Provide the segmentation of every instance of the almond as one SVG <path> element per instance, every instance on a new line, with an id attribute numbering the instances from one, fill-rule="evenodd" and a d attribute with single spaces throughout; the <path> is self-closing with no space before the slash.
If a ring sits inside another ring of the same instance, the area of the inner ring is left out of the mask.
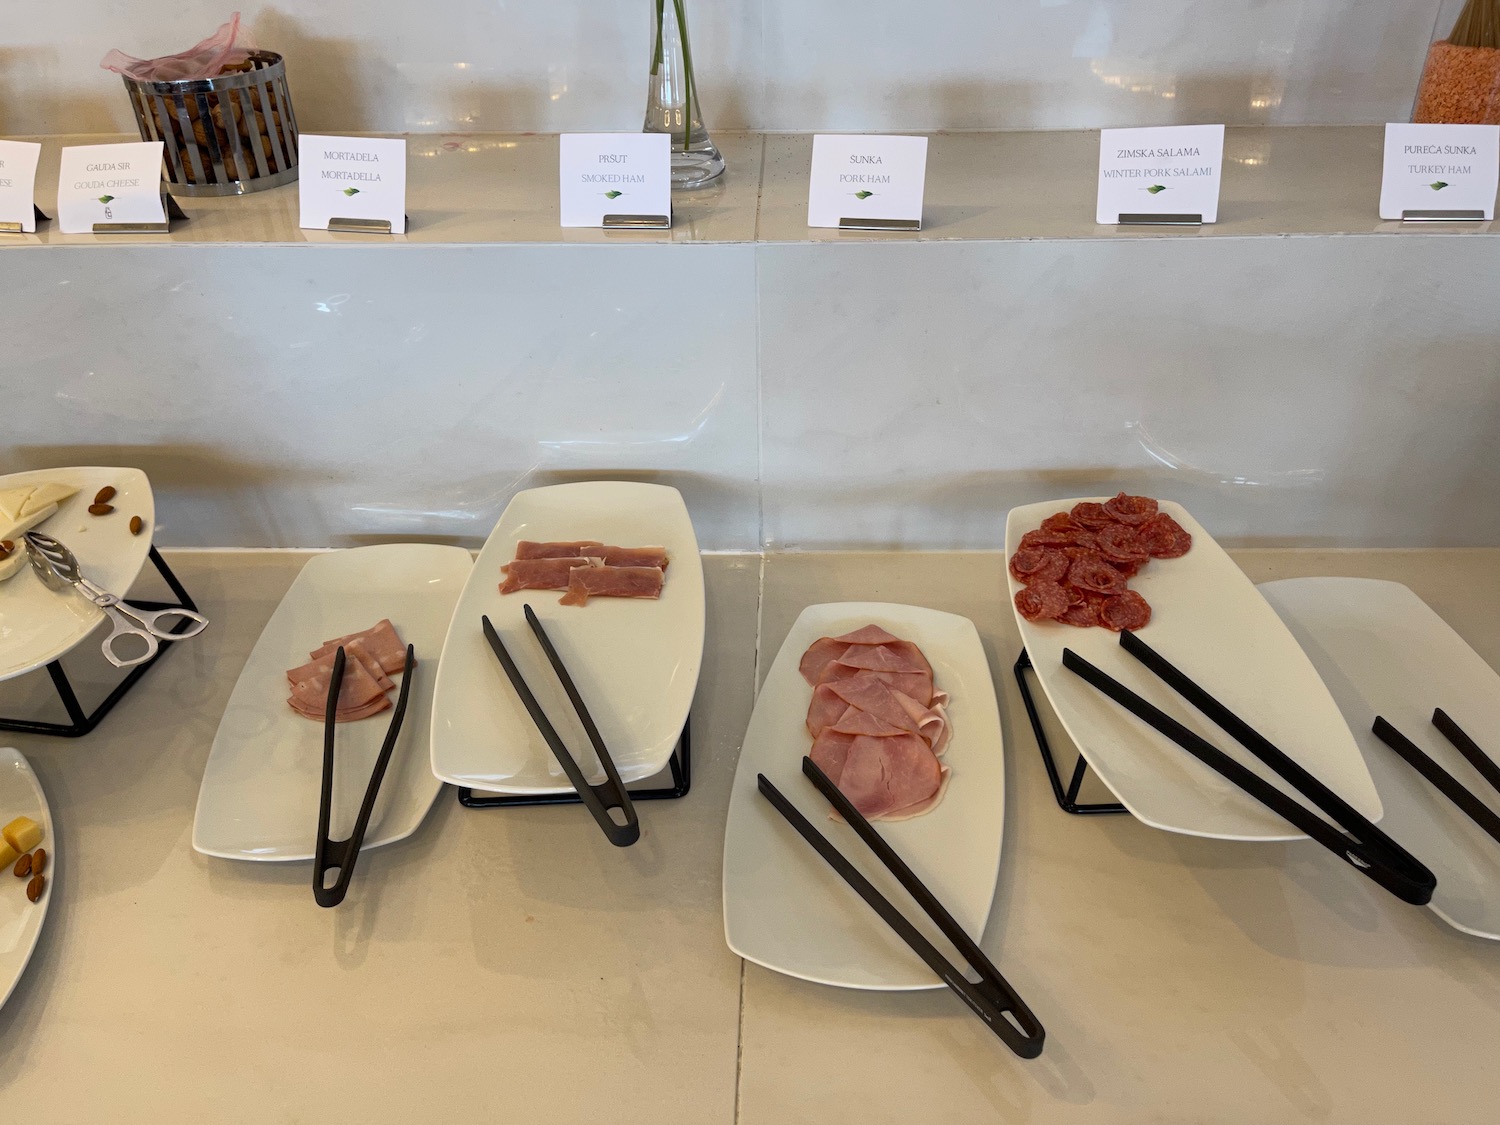
<path id="1" fill-rule="evenodd" d="M 26 890 L 27 897 L 30 902 L 36 903 L 42 895 L 45 886 L 46 880 L 44 875 L 38 874 L 33 877 L 27 885 Z"/>
<path id="2" fill-rule="evenodd" d="M 113 506 L 107 503 L 101 502 L 97 502 L 89 506 L 88 511 L 91 515 L 98 516 L 106 515 L 114 511 Z"/>
<path id="3" fill-rule="evenodd" d="M 33 857 L 30 852 L 22 855 L 16 860 L 13 870 L 14 875 L 19 878 L 26 878 L 31 874 L 33 861 Z"/>
<path id="4" fill-rule="evenodd" d="M 131 516 L 129 523 L 129 529 L 132 535 L 139 535 L 144 527 L 144 523 L 142 519 L 139 515 Z"/>
<path id="5" fill-rule="evenodd" d="M 109 502 L 116 496 L 117 492 L 114 486 L 106 485 L 97 492 L 93 502 L 96 504 L 103 504 Z"/>
<path id="6" fill-rule="evenodd" d="M 32 855 L 31 862 L 31 873 L 34 875 L 39 875 L 43 873 L 46 867 L 48 859 L 47 852 L 41 848 L 37 848 Z"/>

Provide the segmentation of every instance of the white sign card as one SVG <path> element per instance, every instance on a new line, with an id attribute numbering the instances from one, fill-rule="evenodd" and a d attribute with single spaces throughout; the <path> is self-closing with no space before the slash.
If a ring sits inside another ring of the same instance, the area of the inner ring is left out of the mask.
<path id="1" fill-rule="evenodd" d="M 1500 125 L 1388 123 L 1385 130 L 1384 165 L 1379 213 L 1382 219 L 1402 219 L 1404 211 L 1461 210 L 1482 211 L 1484 220 L 1493 219 L 1497 188 L 1500 183 Z"/>
<path id="2" fill-rule="evenodd" d="M 1221 181 L 1224 125 L 1167 126 L 1101 130 L 1101 139 L 1096 222 L 1102 225 L 1119 224 L 1121 215 L 1199 215 L 1203 223 L 1216 223 Z"/>
<path id="3" fill-rule="evenodd" d="M 167 218 L 162 198 L 163 141 L 154 141 L 66 147 L 61 150 L 57 222 L 62 234 L 92 233 L 95 224 L 124 223 L 165 223 Z"/>
<path id="4" fill-rule="evenodd" d="M 389 221 L 392 234 L 406 234 L 406 143 L 404 139 L 328 136 L 303 133 L 299 137 L 299 182 L 300 227 L 326 230 L 333 218 Z"/>
<path id="5" fill-rule="evenodd" d="M 920 136 L 876 135 L 814 135 L 808 206 L 809 227 L 839 227 L 841 219 L 921 220 L 924 196 L 927 137 Z"/>
<path id="6" fill-rule="evenodd" d="M 34 201 L 34 185 L 41 147 L 39 143 L 0 140 L 0 223 L 12 224 L 19 223 L 23 233 L 34 233 L 36 228 Z"/>
<path id="7" fill-rule="evenodd" d="M 671 217 L 671 136 L 664 133 L 563 133 L 559 138 L 560 226 L 565 227 L 601 227 L 607 214 Z"/>

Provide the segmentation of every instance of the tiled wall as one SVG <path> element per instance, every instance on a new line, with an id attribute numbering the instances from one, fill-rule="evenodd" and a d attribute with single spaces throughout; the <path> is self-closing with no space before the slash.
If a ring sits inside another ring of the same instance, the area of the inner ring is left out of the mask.
<path id="1" fill-rule="evenodd" d="M 710 127 L 812 131 L 1062 128 L 1205 121 L 1236 123 L 1370 123 L 1407 119 L 1439 0 L 1052 0 L 687 0 L 695 55 Z M 532 3 L 462 0 L 416 6 L 404 0 L 303 0 L 295 4 L 243 3 L 245 23 L 260 44 L 283 52 L 303 127 L 313 131 L 554 131 L 639 128 L 644 102 L 651 0 Z M 206 0 L 83 1 L 46 5 L 3 0 L 5 34 L 0 45 L 0 134 L 114 131 L 132 125 L 119 78 L 97 68 L 111 47 L 146 57 L 183 50 L 224 21 L 232 6 Z M 1443 27 L 1450 26 L 1461 0 L 1444 0 Z"/>
<path id="2" fill-rule="evenodd" d="M 1334 545 L 1500 545 L 1500 277 L 1492 238 L 1397 233 L 1365 236 L 804 244 L 407 247 L 218 246 L 62 247 L 12 250 L 0 257 L 0 331 L 9 344 L 0 372 L 0 472 L 58 464 L 129 463 L 147 469 L 158 492 L 160 540 L 168 545 L 319 546 L 408 537 L 479 543 L 515 489 L 582 476 L 643 476 L 682 488 L 705 548 L 998 547 L 1010 505 L 1052 497 L 1141 488 L 1181 500 L 1225 541 Z"/>

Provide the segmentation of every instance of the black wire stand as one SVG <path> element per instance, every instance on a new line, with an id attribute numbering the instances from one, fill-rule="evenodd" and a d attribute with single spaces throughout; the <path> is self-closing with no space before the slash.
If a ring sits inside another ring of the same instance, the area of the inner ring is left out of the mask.
<path id="1" fill-rule="evenodd" d="M 59 698 L 70 719 L 69 723 L 58 723 L 0 717 L 0 731 L 75 738 L 89 734 L 112 709 L 166 652 L 174 642 L 163 640 L 155 656 L 143 663 L 132 667 L 125 676 L 91 713 L 84 710 L 59 658 L 47 663 L 46 668 Z M 149 558 L 178 601 L 174 603 L 139 600 L 132 603 L 148 609 L 187 609 L 197 613 L 198 607 L 153 545 L 149 549 Z M 183 619 L 172 629 L 174 633 L 190 626 L 193 622 Z"/>
<path id="2" fill-rule="evenodd" d="M 1080 803 L 1077 799 L 1089 767 L 1086 759 L 1079 753 L 1068 784 L 1064 787 L 1059 769 L 1040 719 L 1025 671 L 1034 667 L 1024 646 L 1014 666 L 1014 672 L 1030 724 L 1057 803 L 1065 812 L 1076 815 L 1103 815 L 1127 813 L 1126 806 L 1117 802 Z"/>
<path id="3" fill-rule="evenodd" d="M 678 799 L 686 796 L 691 789 L 691 742 L 690 738 L 691 716 L 667 762 L 672 778 L 672 785 L 651 789 L 627 790 L 632 801 Z M 531 794 L 500 794 L 460 787 L 457 792 L 457 800 L 463 807 L 481 809 L 533 806 L 579 804 L 582 799 L 574 792 Z"/>

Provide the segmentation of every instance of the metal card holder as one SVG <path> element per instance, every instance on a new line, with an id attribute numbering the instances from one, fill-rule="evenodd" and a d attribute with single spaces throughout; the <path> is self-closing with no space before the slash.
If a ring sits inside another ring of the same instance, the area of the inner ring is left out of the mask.
<path id="1" fill-rule="evenodd" d="M 607 229 L 670 229 L 672 225 L 671 215 L 623 214 L 605 214 L 602 220 L 602 228 Z"/>
<path id="2" fill-rule="evenodd" d="M 372 233 L 389 235 L 393 233 L 391 220 L 377 219 L 331 217 L 326 228 L 329 232 L 348 233 Z"/>
<path id="3" fill-rule="evenodd" d="M 841 217 L 838 226 L 839 230 L 902 231 L 919 231 L 921 227 L 921 219 L 902 219 L 858 218 Z"/>
<path id="4" fill-rule="evenodd" d="M 1142 225 L 1187 226 L 1203 225 L 1204 220 L 1201 213 L 1164 213 L 1160 214 L 1142 213 L 1122 213 L 1118 215 L 1117 225 Z"/>
<path id="5" fill-rule="evenodd" d="M 1407 209 L 1402 212 L 1401 222 L 1462 222 L 1485 221 L 1484 211 L 1480 209 Z"/>
<path id="6" fill-rule="evenodd" d="M 24 233 L 22 222 L 0 222 L 0 234 L 19 234 Z M 34 204 L 33 208 L 35 220 L 37 224 L 49 221 L 48 217 Z"/>
<path id="7" fill-rule="evenodd" d="M 186 221 L 188 217 L 169 193 L 162 191 L 161 196 L 166 220 L 160 223 L 116 222 L 96 223 L 92 225 L 92 234 L 123 234 L 168 233 L 172 221 Z"/>

